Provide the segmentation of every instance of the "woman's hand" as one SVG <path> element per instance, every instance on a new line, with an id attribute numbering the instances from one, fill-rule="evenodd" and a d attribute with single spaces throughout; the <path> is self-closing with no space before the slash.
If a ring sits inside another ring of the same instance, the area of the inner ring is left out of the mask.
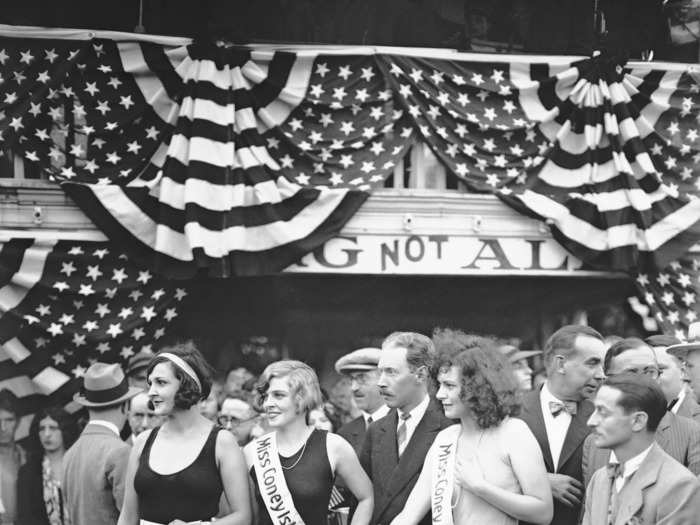
<path id="1" fill-rule="evenodd" d="M 455 469 L 455 482 L 463 488 L 478 495 L 487 483 L 484 477 L 482 468 L 475 454 L 464 457 L 460 456 L 456 458 Z"/>

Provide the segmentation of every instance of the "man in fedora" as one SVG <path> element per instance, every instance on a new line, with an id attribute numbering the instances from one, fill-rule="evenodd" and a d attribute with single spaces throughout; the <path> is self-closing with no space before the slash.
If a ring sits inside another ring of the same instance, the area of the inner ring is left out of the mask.
<path id="1" fill-rule="evenodd" d="M 389 410 L 382 397 L 377 383 L 379 378 L 377 367 L 381 352 L 380 348 L 361 348 L 343 356 L 334 364 L 337 372 L 346 376 L 351 380 L 351 390 L 354 401 L 361 412 L 360 416 L 344 425 L 338 430 L 338 434 L 347 440 L 353 447 L 359 457 L 367 427 L 373 422 L 385 416 Z"/>
<path id="2" fill-rule="evenodd" d="M 140 392 L 140 388 L 129 386 L 127 378 L 119 365 L 96 362 L 84 374 L 82 391 L 74 396 L 74 400 L 88 409 L 89 421 L 79 438 L 65 454 L 62 482 L 66 522 L 72 525 L 116 525 L 123 500 L 125 476 L 130 447 L 119 438 L 119 430 L 126 421 L 128 400 Z"/>
<path id="3" fill-rule="evenodd" d="M 695 322 L 689 325 L 687 342 L 669 346 L 666 350 L 667 353 L 674 356 L 682 361 L 684 371 L 688 380 L 689 386 L 693 393 L 696 401 L 700 404 L 700 322 Z"/>
<path id="4" fill-rule="evenodd" d="M 521 350 L 512 345 L 502 345 L 499 350 L 512 366 L 514 375 L 519 389 L 523 391 L 529 391 L 533 389 L 532 379 L 533 377 L 533 371 L 529 364 L 528 359 L 538 355 L 542 354 L 542 351 L 531 350 L 527 351 Z"/>

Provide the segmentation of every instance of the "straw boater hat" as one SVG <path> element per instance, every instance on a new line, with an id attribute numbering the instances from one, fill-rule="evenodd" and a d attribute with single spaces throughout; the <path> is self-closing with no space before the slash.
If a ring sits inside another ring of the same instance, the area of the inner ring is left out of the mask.
<path id="1" fill-rule="evenodd" d="M 363 371 L 372 370 L 377 368 L 381 352 L 380 348 L 374 348 L 368 347 L 356 350 L 343 356 L 335 362 L 335 368 L 338 373 L 344 374 L 357 371 Z"/>
<path id="2" fill-rule="evenodd" d="M 520 350 L 516 347 L 511 345 L 504 345 L 499 348 L 499 350 L 510 363 L 514 363 L 523 359 L 527 359 L 536 355 L 542 354 L 542 351 L 532 350 L 526 351 Z"/>
<path id="3" fill-rule="evenodd" d="M 83 378 L 83 386 L 80 392 L 74 395 L 74 401 L 86 407 L 106 407 L 119 404 L 131 398 L 144 390 L 136 387 L 129 387 L 125 374 L 119 365 L 96 362 L 88 368 Z"/>
<path id="4" fill-rule="evenodd" d="M 682 360 L 684 360 L 690 352 L 700 350 L 700 322 L 694 322 L 689 325 L 687 342 L 677 344 L 669 346 L 666 350 L 668 353 Z"/>

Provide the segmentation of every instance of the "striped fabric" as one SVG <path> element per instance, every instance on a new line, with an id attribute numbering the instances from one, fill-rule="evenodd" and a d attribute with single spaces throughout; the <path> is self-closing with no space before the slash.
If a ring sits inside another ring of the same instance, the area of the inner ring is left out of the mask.
<path id="1" fill-rule="evenodd" d="M 188 295 L 185 289 L 157 278 L 149 271 L 134 265 L 113 244 L 97 242 L 37 241 L 30 239 L 15 239 L 0 245 L 0 389 L 7 388 L 19 397 L 21 418 L 17 435 L 19 439 L 26 435 L 32 413 L 46 404 L 60 404 L 73 411 L 79 407 L 70 401 L 87 367 L 95 360 L 124 363 L 139 350 L 155 350 L 154 345 L 165 336 L 168 326 L 178 315 L 179 303 Z"/>

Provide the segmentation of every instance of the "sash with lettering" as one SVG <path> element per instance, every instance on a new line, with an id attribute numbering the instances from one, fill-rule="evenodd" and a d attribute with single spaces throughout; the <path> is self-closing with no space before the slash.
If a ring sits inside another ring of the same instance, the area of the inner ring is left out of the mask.
<path id="1" fill-rule="evenodd" d="M 276 434 L 272 432 L 258 438 L 255 442 L 254 468 L 260 493 L 273 525 L 304 525 L 303 520 L 294 505 L 293 498 L 287 486 L 279 456 L 276 441 Z"/>
<path id="2" fill-rule="evenodd" d="M 461 425 L 455 424 L 441 431 L 436 437 L 431 452 L 432 456 L 429 463 L 431 467 L 431 501 L 432 523 L 436 525 L 453 525 L 453 520 L 451 503 L 454 486 L 457 440 L 461 429 Z"/>

